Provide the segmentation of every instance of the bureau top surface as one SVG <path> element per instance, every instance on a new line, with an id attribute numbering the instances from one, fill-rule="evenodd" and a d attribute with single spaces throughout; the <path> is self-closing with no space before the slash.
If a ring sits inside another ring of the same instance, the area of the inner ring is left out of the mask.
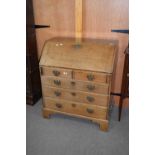
<path id="1" fill-rule="evenodd" d="M 75 39 L 71 38 L 55 38 L 47 41 L 46 41 L 43 49 L 41 58 L 40 62 L 40 66 L 46 66 L 61 67 L 66 68 L 77 69 L 95 71 L 103 72 L 108 73 L 112 73 L 113 71 L 114 61 L 116 53 L 116 43 L 115 41 L 101 40 L 93 40 L 83 39 L 79 47 L 75 45 Z"/>

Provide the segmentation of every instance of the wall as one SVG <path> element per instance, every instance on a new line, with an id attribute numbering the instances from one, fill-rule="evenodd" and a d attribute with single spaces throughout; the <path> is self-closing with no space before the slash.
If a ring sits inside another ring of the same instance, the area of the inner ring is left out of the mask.
<path id="1" fill-rule="evenodd" d="M 128 29 L 129 21 L 128 22 L 129 11 L 128 13 L 129 7 L 128 0 L 83 0 L 83 37 L 95 38 L 114 39 L 119 40 L 119 44 L 118 59 L 117 63 L 116 70 L 115 86 L 113 91 L 120 92 L 124 60 L 124 51 L 128 43 L 128 34 L 112 33 L 110 29 Z M 50 28 L 42 29 L 37 29 L 36 31 L 38 47 L 38 57 L 40 58 L 43 45 L 46 40 L 53 37 L 58 36 L 69 36 L 74 37 L 75 23 L 74 11 L 75 5 L 75 0 L 33 0 L 35 20 L 35 24 L 46 24 L 51 26 Z M 118 103 L 118 97 L 115 97 L 116 103 Z"/>

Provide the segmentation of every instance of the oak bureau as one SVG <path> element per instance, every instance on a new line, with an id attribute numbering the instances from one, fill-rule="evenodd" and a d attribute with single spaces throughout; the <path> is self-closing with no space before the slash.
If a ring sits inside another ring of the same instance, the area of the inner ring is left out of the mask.
<path id="1" fill-rule="evenodd" d="M 108 119 L 110 100 L 110 93 L 112 84 L 112 80 L 115 63 L 115 59 L 117 50 L 117 45 L 115 42 L 104 40 L 97 40 L 83 39 L 81 44 L 75 44 L 75 39 L 71 38 L 54 38 L 45 42 L 40 61 L 40 71 L 42 87 L 43 101 L 43 117 L 48 118 L 51 114 L 58 113 L 74 116 L 82 118 L 89 119 L 100 124 L 100 129 L 104 131 L 108 130 Z"/>

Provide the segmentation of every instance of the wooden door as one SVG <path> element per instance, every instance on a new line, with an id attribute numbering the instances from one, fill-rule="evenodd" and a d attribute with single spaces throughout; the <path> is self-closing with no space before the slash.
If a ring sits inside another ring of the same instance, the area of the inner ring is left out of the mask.
<path id="1" fill-rule="evenodd" d="M 37 46 L 35 30 L 32 26 L 34 25 L 34 21 L 32 0 L 26 0 L 26 103 L 32 105 L 36 103 L 36 101 L 40 99 L 41 97 L 41 84 L 40 79 L 39 66 L 37 54 Z"/>

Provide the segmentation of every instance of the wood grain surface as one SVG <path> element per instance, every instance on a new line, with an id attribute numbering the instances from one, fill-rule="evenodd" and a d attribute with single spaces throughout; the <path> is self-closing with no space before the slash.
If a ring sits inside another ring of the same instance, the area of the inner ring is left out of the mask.
<path id="1" fill-rule="evenodd" d="M 92 93 L 107 94 L 109 93 L 109 84 L 98 83 L 94 82 L 90 82 L 75 80 L 70 80 L 58 77 L 46 76 L 42 76 L 41 79 L 42 83 L 44 86 L 53 87 L 63 88 L 67 89 L 83 91 Z"/>
<path id="2" fill-rule="evenodd" d="M 83 0 L 75 0 L 75 33 L 76 43 L 78 46 L 81 42 L 82 36 L 82 9 L 83 11 L 82 6 Z"/>
<path id="3" fill-rule="evenodd" d="M 53 87 L 42 86 L 42 90 L 43 96 L 47 97 L 51 97 L 55 99 L 62 99 L 72 101 L 78 102 L 85 103 L 92 105 L 98 105 L 106 107 L 108 106 L 108 104 L 110 97 L 109 95 L 104 95 L 93 93 L 89 93 L 81 91 L 71 90 L 61 88 Z M 88 97 L 93 99 L 92 101 L 88 100 Z"/>
<path id="4" fill-rule="evenodd" d="M 108 73 L 112 73 L 114 64 L 114 60 L 116 53 L 116 48 L 117 44 L 112 41 L 107 42 L 107 39 L 106 41 L 102 40 L 90 40 L 86 39 L 82 41 L 81 46 L 82 47 L 75 47 L 75 40 L 70 38 L 55 38 L 46 42 L 46 43 L 43 49 L 44 51 L 41 58 L 40 62 L 40 66 L 51 66 L 68 68 L 86 70 L 103 72 Z"/>
<path id="5" fill-rule="evenodd" d="M 81 115 L 95 118 L 102 119 L 106 119 L 107 109 L 103 107 L 93 106 L 95 105 L 89 105 L 82 103 L 74 102 L 63 100 L 55 100 L 51 98 L 44 98 L 44 107 L 47 108 L 56 110 L 68 113 Z"/>

